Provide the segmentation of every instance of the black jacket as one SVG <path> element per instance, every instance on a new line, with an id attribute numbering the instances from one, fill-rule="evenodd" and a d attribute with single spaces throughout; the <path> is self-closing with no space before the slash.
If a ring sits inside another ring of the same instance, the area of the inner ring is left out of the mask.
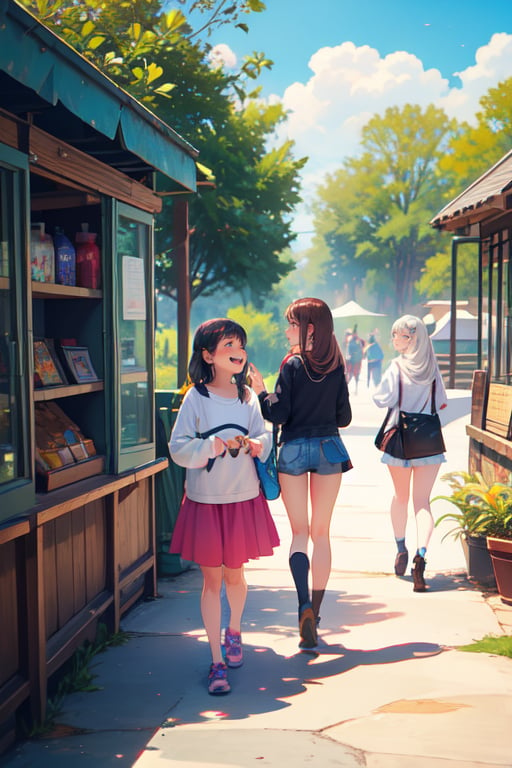
<path id="1" fill-rule="evenodd" d="M 338 428 L 348 426 L 352 417 L 349 395 L 343 366 L 324 376 L 314 373 L 298 355 L 293 355 L 283 364 L 273 394 L 263 393 L 259 396 L 263 417 L 270 422 L 281 425 L 281 443 L 299 438 L 332 436 L 338 435 Z"/>

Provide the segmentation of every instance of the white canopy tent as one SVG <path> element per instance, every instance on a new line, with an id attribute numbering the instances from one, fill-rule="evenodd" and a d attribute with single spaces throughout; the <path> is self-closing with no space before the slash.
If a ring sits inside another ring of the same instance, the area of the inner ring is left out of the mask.
<path id="1" fill-rule="evenodd" d="M 459 308 L 456 312 L 456 340 L 467 340 L 476 341 L 478 337 L 478 318 L 467 311 Z M 437 323 L 434 331 L 431 336 L 431 341 L 445 341 L 450 340 L 450 330 L 451 312 L 447 312 Z"/>
<path id="2" fill-rule="evenodd" d="M 382 317 L 387 316 L 381 313 L 377 313 L 366 309 L 353 300 L 351 300 L 340 306 L 332 310 L 331 310 L 333 318 L 348 318 L 368 316 L 378 316 Z"/>

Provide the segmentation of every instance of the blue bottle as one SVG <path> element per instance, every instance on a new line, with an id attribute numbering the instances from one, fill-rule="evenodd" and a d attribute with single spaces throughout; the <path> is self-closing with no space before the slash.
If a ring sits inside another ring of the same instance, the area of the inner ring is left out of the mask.
<path id="1" fill-rule="evenodd" d="M 55 280 L 58 284 L 76 286 L 76 252 L 74 246 L 60 227 L 56 227 L 54 235 L 55 257 Z"/>

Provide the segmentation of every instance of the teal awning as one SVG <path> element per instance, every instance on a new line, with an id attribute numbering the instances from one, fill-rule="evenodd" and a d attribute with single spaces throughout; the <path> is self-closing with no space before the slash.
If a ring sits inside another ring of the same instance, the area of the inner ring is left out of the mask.
<path id="1" fill-rule="evenodd" d="M 91 128 L 111 140 L 120 139 L 124 148 L 186 189 L 196 191 L 196 169 L 195 162 L 198 152 L 171 128 L 113 82 L 84 57 L 78 53 L 13 0 L 0 0 L 0 69 L 21 84 L 31 89 L 45 102 L 54 107 L 59 103 Z"/>

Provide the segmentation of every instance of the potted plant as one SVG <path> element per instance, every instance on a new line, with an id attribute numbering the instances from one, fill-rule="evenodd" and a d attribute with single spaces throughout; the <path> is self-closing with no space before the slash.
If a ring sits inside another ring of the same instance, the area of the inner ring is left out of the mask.
<path id="1" fill-rule="evenodd" d="M 499 484 L 494 484 L 486 494 L 488 506 L 485 523 L 485 529 L 488 549 L 491 557 L 498 592 L 503 602 L 512 604 L 512 487 Z"/>
<path id="2" fill-rule="evenodd" d="M 495 578 L 490 553 L 487 547 L 486 534 L 486 527 L 489 511 L 489 499 L 484 496 L 490 490 L 480 473 L 470 474 L 464 471 L 458 471 L 443 475 L 441 479 L 448 483 L 452 491 L 451 495 L 438 495 L 431 501 L 442 500 L 449 501 L 456 509 L 446 513 L 437 519 L 436 526 L 445 521 L 451 521 L 456 525 L 443 536 L 443 540 L 450 535 L 461 541 L 467 567 L 468 577 L 483 586 L 495 586 Z"/>

